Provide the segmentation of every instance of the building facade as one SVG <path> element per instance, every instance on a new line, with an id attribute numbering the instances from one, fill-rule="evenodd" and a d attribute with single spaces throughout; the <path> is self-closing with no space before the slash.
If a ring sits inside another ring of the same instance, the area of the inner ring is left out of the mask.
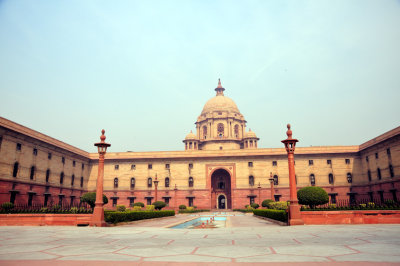
<path id="1" fill-rule="evenodd" d="M 156 200 L 165 201 L 170 208 L 177 208 L 181 204 L 207 209 L 229 209 L 242 208 L 246 205 L 254 202 L 259 204 L 265 199 L 281 200 L 285 201 L 289 199 L 289 181 L 287 155 L 284 148 L 259 148 L 257 135 L 250 130 L 246 131 L 246 121 L 233 100 L 224 95 L 224 89 L 219 81 L 216 91 L 216 95 L 207 102 L 196 122 L 196 133 L 190 132 L 183 141 L 184 147 L 182 151 L 153 152 L 119 152 L 106 154 L 104 174 L 104 191 L 109 199 L 108 208 L 118 205 L 132 206 L 136 201 L 150 204 Z M 78 202 L 81 195 L 87 191 L 95 191 L 98 168 L 98 154 L 86 152 L 4 118 L 0 118 L 0 203 L 8 201 L 25 205 L 73 204 Z M 343 200 L 367 199 L 390 199 L 398 201 L 400 196 L 400 126 L 361 145 L 343 146 L 297 147 L 295 154 L 295 166 L 297 187 L 320 186 L 328 192 L 332 203 Z M 158 192 L 156 197 L 154 181 L 158 181 Z"/>

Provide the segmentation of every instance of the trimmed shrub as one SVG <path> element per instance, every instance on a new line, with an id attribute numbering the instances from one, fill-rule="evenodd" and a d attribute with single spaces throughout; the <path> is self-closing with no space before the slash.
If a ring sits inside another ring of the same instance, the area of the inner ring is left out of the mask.
<path id="1" fill-rule="evenodd" d="M 269 204 L 269 208 L 272 209 L 280 210 L 284 210 L 288 209 L 288 204 L 289 206 L 288 202 L 284 201 L 280 201 L 276 202 L 272 202 Z"/>
<path id="2" fill-rule="evenodd" d="M 133 206 L 137 206 L 144 207 L 145 206 L 144 203 L 141 202 L 137 202 L 133 204 Z"/>
<path id="3" fill-rule="evenodd" d="M 146 207 L 146 211 L 154 211 L 155 210 L 155 206 L 153 205 L 147 205 Z"/>
<path id="4" fill-rule="evenodd" d="M 186 210 L 189 211 L 194 211 L 194 207 L 187 207 Z"/>
<path id="5" fill-rule="evenodd" d="M 142 207 L 140 206 L 133 206 L 132 212 L 133 211 L 141 211 L 142 209 Z"/>
<path id="6" fill-rule="evenodd" d="M 275 201 L 271 199 L 267 199 L 262 202 L 262 207 L 269 208 L 269 203 L 273 202 Z"/>
<path id="7" fill-rule="evenodd" d="M 181 204 L 183 205 L 179 205 L 179 209 L 182 210 L 186 209 L 186 205 Z"/>
<path id="8" fill-rule="evenodd" d="M 259 204 L 255 203 L 252 203 L 250 206 L 255 209 L 258 209 L 259 208 Z"/>
<path id="9" fill-rule="evenodd" d="M 160 210 L 166 206 L 166 203 L 162 201 L 157 201 L 152 204 L 153 205 L 154 205 L 156 210 Z"/>
<path id="10" fill-rule="evenodd" d="M 84 194 L 83 194 L 80 199 L 80 202 L 85 202 L 90 205 L 91 208 L 93 209 L 95 206 L 96 196 L 96 192 L 88 192 Z M 108 203 L 108 199 L 103 193 L 103 203 L 106 204 Z"/>
<path id="11" fill-rule="evenodd" d="M 7 212 L 13 209 L 14 208 L 14 204 L 10 202 L 5 202 L 1 204 L 2 211 L 3 209 L 6 213 Z"/>
<path id="12" fill-rule="evenodd" d="M 297 194 L 299 202 L 299 204 L 309 205 L 311 209 L 316 207 L 314 206 L 325 204 L 329 202 L 329 197 L 326 191 L 320 187 L 311 186 L 309 187 L 305 187 L 299 190 L 298 190 Z"/>
<path id="13" fill-rule="evenodd" d="M 283 222 L 287 222 L 288 220 L 288 216 L 286 211 L 284 210 L 263 209 L 262 209 L 258 210 L 253 210 L 254 215 L 260 216 Z"/>
<path id="14" fill-rule="evenodd" d="M 70 212 L 74 214 L 78 213 L 78 208 L 76 207 L 71 207 Z"/>
<path id="15" fill-rule="evenodd" d="M 125 205 L 117 205 L 116 208 L 117 211 L 122 212 L 126 211 L 126 209 Z"/>
<path id="16" fill-rule="evenodd" d="M 171 210 L 162 210 L 160 211 L 155 212 L 143 211 L 129 211 L 123 212 L 109 211 L 105 211 L 105 221 L 109 223 L 113 223 L 115 224 L 121 222 L 126 222 L 140 220 L 147 219 L 164 217 L 169 216 L 173 216 L 175 215 L 175 211 Z M 147 205 L 150 206 L 154 206 L 152 205 Z"/>

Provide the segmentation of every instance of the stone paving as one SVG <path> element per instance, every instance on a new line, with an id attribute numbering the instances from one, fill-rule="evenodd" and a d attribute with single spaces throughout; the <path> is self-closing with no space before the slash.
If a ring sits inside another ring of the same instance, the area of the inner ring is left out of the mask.
<path id="1" fill-rule="evenodd" d="M 248 215 L 228 217 L 226 228 L 212 229 L 171 229 L 166 226 L 194 218 L 187 215 L 179 215 L 174 217 L 104 228 L 78 227 L 0 227 L 0 265 L 19 265 L 28 263 L 32 265 L 92 265 L 95 261 L 97 265 L 121 265 L 117 262 L 127 262 L 131 265 L 175 265 L 180 263 L 202 265 L 201 263 L 222 263 L 242 265 L 250 263 L 270 263 L 285 262 L 297 265 L 316 262 L 320 264 L 345 265 L 376 265 L 400 265 L 400 225 L 342 225 L 296 226 L 292 227 L 276 225 L 265 220 Z"/>

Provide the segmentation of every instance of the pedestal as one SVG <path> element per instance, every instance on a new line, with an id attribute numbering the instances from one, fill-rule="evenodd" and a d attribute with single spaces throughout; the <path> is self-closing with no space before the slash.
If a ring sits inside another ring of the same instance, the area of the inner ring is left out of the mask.
<path id="1" fill-rule="evenodd" d="M 294 201 L 290 200 L 289 213 L 289 221 L 288 221 L 290 226 L 295 225 L 304 225 L 304 223 L 301 216 L 300 205 L 299 205 L 297 200 Z"/>

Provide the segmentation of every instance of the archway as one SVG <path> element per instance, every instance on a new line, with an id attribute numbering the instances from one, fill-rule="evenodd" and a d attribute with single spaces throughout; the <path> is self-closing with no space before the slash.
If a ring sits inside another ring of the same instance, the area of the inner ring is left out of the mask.
<path id="1" fill-rule="evenodd" d="M 232 204 L 231 199 L 231 177 L 228 171 L 224 169 L 218 169 L 213 172 L 211 176 L 212 204 L 212 208 L 217 209 L 231 209 Z"/>

